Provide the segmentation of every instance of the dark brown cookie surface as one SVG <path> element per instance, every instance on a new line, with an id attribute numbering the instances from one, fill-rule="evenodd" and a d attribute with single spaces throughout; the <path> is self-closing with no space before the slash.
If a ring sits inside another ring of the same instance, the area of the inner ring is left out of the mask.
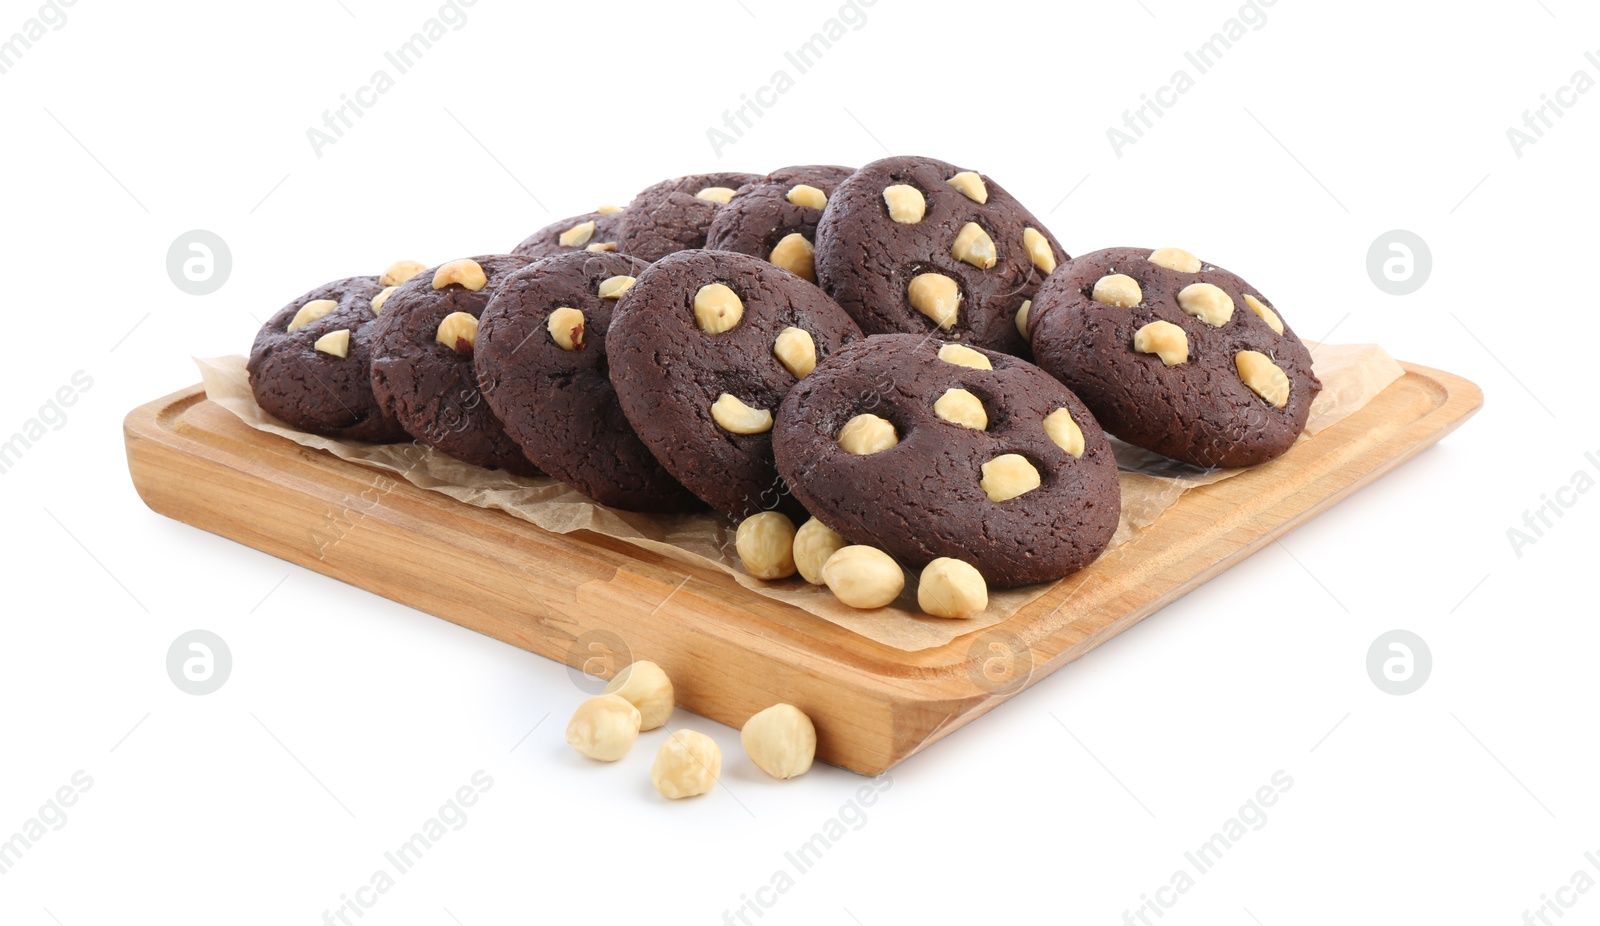
<path id="1" fill-rule="evenodd" d="M 920 333 L 1014 354 L 1026 354 L 1027 343 L 1014 325 L 1017 312 L 1054 268 L 1068 257 L 1043 224 L 992 179 L 928 157 L 893 157 L 870 163 L 838 185 L 816 232 L 816 270 L 819 284 L 870 334 L 899 332 Z"/>
<path id="2" fill-rule="evenodd" d="M 861 335 L 858 328 L 840 308 L 815 287 L 755 257 L 723 251 L 693 250 L 666 257 L 642 272 L 613 314 L 606 344 L 611 373 L 623 411 L 645 444 L 677 479 L 713 507 L 737 519 L 773 507 L 798 516 L 799 510 L 777 473 L 772 454 L 772 418 L 786 394 L 810 371 L 804 361 L 807 343 L 818 362 Z"/>
<path id="3" fill-rule="evenodd" d="M 267 412 L 301 430 L 335 438 L 380 442 L 404 441 L 406 434 L 397 421 L 383 412 L 372 391 L 370 377 L 372 323 L 377 319 L 371 303 L 385 288 L 376 275 L 340 279 L 309 291 L 272 315 L 256 335 L 248 363 L 249 380 L 257 402 Z"/>
<path id="4" fill-rule="evenodd" d="M 508 436 L 480 393 L 473 367 L 472 345 L 478 319 L 500 281 L 530 262 L 526 259 L 502 254 L 455 261 L 419 273 L 388 296 L 373 332 L 372 388 L 380 404 L 396 418 L 409 434 L 431 447 L 467 463 L 522 475 L 537 475 L 537 471 Z M 445 329 L 450 345 L 439 342 L 441 325 L 458 312 L 474 321 Z"/>
<path id="5" fill-rule="evenodd" d="M 728 204 L 716 212 L 709 228 L 705 246 L 709 249 L 734 251 L 759 257 L 815 283 L 814 254 L 815 232 L 827 201 L 839 183 L 854 172 L 852 168 L 823 165 L 807 165 L 783 168 L 738 189 Z"/>
<path id="6" fill-rule="evenodd" d="M 474 357 L 478 382 L 489 405 L 509 435 L 539 468 L 602 504 L 633 511 L 680 512 L 700 508 L 700 502 L 662 467 L 626 420 L 609 377 L 606 342 L 614 307 L 646 263 L 617 253 L 586 253 L 579 251 L 541 260 L 505 277 L 482 315 Z"/>
<path id="7" fill-rule="evenodd" d="M 513 255 L 535 260 L 575 251 L 618 251 L 620 232 L 624 210 L 618 207 L 602 207 L 598 211 L 568 218 L 552 223 L 528 236 L 511 251 Z"/>
<path id="8" fill-rule="evenodd" d="M 970 562 L 993 587 L 1010 587 L 1057 579 L 1090 564 L 1105 548 L 1120 521 L 1120 494 L 1116 464 L 1108 440 L 1082 402 L 1048 374 L 1018 357 L 940 342 L 917 334 L 867 336 L 833 355 L 784 399 L 773 443 L 780 471 L 807 510 L 852 543 L 877 546 L 906 565 L 919 568 L 938 556 Z"/>
<path id="9" fill-rule="evenodd" d="M 684 176 L 663 181 L 645 189 L 634 198 L 625 212 L 619 233 L 619 250 L 651 263 L 677 251 L 704 247 L 708 229 L 716 213 L 739 187 L 759 179 L 758 175 L 743 173 L 711 173 Z"/>
<path id="10" fill-rule="evenodd" d="M 1313 373 L 1310 353 L 1259 291 L 1234 274 L 1177 249 L 1114 248 L 1083 255 L 1059 269 L 1036 295 L 1028 323 L 1036 361 L 1079 395 L 1110 432 L 1123 440 L 1185 462 L 1208 467 L 1239 467 L 1267 461 L 1289 450 L 1302 430 L 1321 384 Z"/>

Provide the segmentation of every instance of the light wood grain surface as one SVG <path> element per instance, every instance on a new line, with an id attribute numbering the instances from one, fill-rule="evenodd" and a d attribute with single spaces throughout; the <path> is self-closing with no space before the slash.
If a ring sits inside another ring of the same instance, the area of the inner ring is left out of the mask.
<path id="1" fill-rule="evenodd" d="M 143 500 L 163 514 L 594 674 L 609 676 L 631 657 L 656 660 L 673 680 L 681 707 L 734 727 L 774 702 L 792 702 L 815 719 L 821 760 L 867 775 L 885 771 L 1185 594 L 1445 436 L 1482 405 L 1481 390 L 1456 375 L 1407 364 L 1403 376 L 1360 411 L 1268 465 L 1186 494 L 1153 525 L 1004 622 L 939 647 L 909 653 L 885 647 L 795 608 L 749 593 L 718 571 L 694 568 L 595 534 L 554 535 L 501 512 L 476 508 L 248 427 L 192 387 L 132 410 L 124 426 L 130 474 Z"/>

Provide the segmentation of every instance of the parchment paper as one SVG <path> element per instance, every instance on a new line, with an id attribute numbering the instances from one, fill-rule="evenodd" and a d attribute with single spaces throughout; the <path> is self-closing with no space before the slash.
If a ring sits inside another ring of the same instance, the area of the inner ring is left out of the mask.
<path id="1" fill-rule="evenodd" d="M 885 645 L 907 651 L 930 648 L 1003 621 L 1050 589 L 1048 584 L 991 593 L 987 611 L 967 620 L 947 620 L 920 615 L 915 602 L 916 576 L 908 573 L 906 594 L 888 608 L 864 612 L 841 605 L 826 589 L 810 586 L 798 577 L 775 583 L 760 582 L 744 573 L 735 552 L 733 527 L 721 515 L 667 516 L 633 514 L 602 507 L 553 479 L 517 477 L 468 465 L 415 443 L 383 445 L 331 439 L 299 431 L 262 411 L 250 390 L 243 356 L 196 360 L 208 398 L 252 427 L 354 462 L 392 472 L 420 488 L 441 492 L 468 504 L 499 509 L 557 534 L 588 530 L 640 546 L 676 560 L 718 568 L 751 592 L 784 602 Z M 1113 440 L 1122 492 L 1122 520 L 1107 552 L 1112 552 L 1150 525 L 1187 490 L 1227 479 L 1242 470 L 1203 470 Z M 1324 387 L 1312 408 L 1303 442 L 1360 409 L 1404 371 L 1377 345 L 1307 345 L 1313 349 L 1314 367 Z"/>

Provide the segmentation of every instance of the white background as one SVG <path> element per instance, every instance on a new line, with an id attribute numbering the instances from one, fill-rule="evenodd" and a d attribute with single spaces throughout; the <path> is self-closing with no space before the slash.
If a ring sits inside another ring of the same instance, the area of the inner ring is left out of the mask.
<path id="1" fill-rule="evenodd" d="M 562 666 L 150 513 L 127 479 L 119 422 L 131 408 L 197 381 L 190 357 L 246 352 L 260 318 L 324 279 L 508 248 L 531 230 L 678 173 L 929 154 L 989 173 L 1034 208 L 1073 254 L 1113 245 L 1182 246 L 1252 279 L 1308 337 L 1380 342 L 1396 357 L 1464 374 L 1485 388 L 1486 408 L 1441 445 L 902 767 L 855 828 L 753 922 L 881 926 L 909 922 L 1121 922 L 1280 769 L 1294 782 L 1254 829 L 1162 917 L 1162 924 L 1518 923 L 1600 852 L 1593 576 L 1600 494 L 1585 495 L 1519 557 L 1506 533 L 1600 454 L 1592 383 L 1598 93 L 1589 93 L 1519 158 L 1505 132 L 1571 80 L 1600 42 L 1600 15 L 1576 0 L 1468 4 L 1282 1 L 1119 159 L 1105 134 L 1239 9 L 1235 2 L 939 3 L 881 0 L 719 158 L 706 134 L 835 14 L 834 0 L 722 0 L 701 5 L 482 1 L 319 159 L 305 136 L 440 7 L 434 0 L 290 0 L 269 4 L 78 2 L 0 78 L 5 147 L 3 436 L 21 428 L 80 369 L 94 380 L 65 418 L 0 477 L 7 532 L 0 676 L 0 839 L 20 828 L 79 769 L 94 785 L 0 881 L 0 921 L 13 925 L 319 923 L 480 768 L 494 779 L 469 815 L 359 921 L 470 926 L 529 921 L 723 923 L 867 781 L 826 766 L 790 783 L 768 781 L 743 758 L 736 731 L 681 713 L 674 722 L 714 735 L 725 753 L 724 787 L 701 799 L 668 804 L 648 786 L 655 733 L 618 764 L 600 767 L 569 752 L 560 732 L 581 695 Z M 215 695 L 185 695 L 166 676 L 167 646 L 194 627 L 220 633 L 234 653 L 233 675 Z M 1364 668 L 1374 638 L 1396 627 L 1420 633 L 1433 651 L 1433 675 L 1415 695 L 1381 693 Z M 1410 297 L 1384 295 L 1366 273 L 1368 246 L 1397 227 L 1432 246 L 1432 278 Z M 164 267 L 173 239 L 198 227 L 231 245 L 232 275 L 212 296 L 181 294 Z M 1600 918 L 1598 892 L 1567 894 L 1569 923 Z M 36 0 L 3 2 L 0 38 L 37 13 Z"/>

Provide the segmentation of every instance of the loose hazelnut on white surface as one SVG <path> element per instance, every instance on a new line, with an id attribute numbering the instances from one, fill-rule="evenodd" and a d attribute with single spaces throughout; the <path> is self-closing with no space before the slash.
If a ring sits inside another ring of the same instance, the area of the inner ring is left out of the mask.
<path id="1" fill-rule="evenodd" d="M 805 713 L 793 705 L 780 703 L 757 713 L 747 720 L 741 731 L 741 742 L 747 754 L 762 771 L 775 778 L 788 779 L 805 773 L 813 763 L 817 744 L 814 724 Z"/>
<path id="2" fill-rule="evenodd" d="M 640 659 L 630 664 L 617 673 L 605 688 L 604 694 L 621 696 L 634 706 L 641 714 L 640 731 L 648 731 L 658 728 L 666 723 L 674 710 L 674 689 L 667 675 L 655 662 Z"/>
<path id="3" fill-rule="evenodd" d="M 715 741 L 704 734 L 690 730 L 677 730 L 660 747 L 651 769 L 651 781 L 656 790 L 668 799 L 679 799 L 708 793 L 714 786 L 721 772 L 721 752 Z"/>
<path id="4" fill-rule="evenodd" d="M 626 699 L 614 694 L 604 694 L 588 699 L 578 706 L 566 729 L 566 740 L 571 747 L 588 758 L 609 762 L 618 760 L 631 749 L 641 729 L 641 715 L 639 710 Z"/>

